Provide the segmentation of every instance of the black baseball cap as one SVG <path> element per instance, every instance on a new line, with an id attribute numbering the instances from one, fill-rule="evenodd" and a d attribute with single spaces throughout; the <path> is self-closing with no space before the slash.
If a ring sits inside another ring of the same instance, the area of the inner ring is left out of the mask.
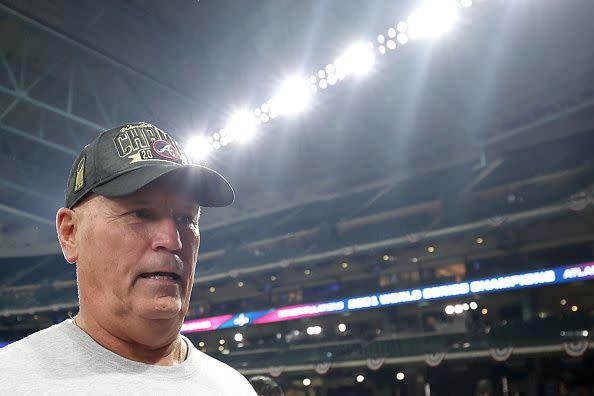
<path id="1" fill-rule="evenodd" d="M 91 192 L 110 197 L 119 197 L 131 194 L 166 174 L 176 186 L 189 192 L 200 206 L 211 207 L 221 207 L 230 205 L 235 197 L 232 187 L 224 177 L 208 167 L 192 163 L 180 145 L 167 133 L 154 125 L 144 122 L 140 122 L 125 125 L 102 132 L 89 144 L 85 146 L 73 164 L 69 177 L 65 199 L 65 206 L 72 209 L 87 193 Z"/>

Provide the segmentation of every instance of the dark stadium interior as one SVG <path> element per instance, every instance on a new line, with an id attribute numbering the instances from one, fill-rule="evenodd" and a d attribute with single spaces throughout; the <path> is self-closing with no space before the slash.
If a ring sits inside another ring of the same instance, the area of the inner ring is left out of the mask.
<path id="1" fill-rule="evenodd" d="M 269 310 L 574 266 L 594 269 L 594 23 L 594 2 L 587 0 L 476 0 L 462 14 L 456 27 L 442 37 L 410 42 L 378 57 L 369 75 L 354 77 L 317 92 L 306 112 L 261 123 L 255 139 L 247 144 L 231 144 L 213 152 L 206 163 L 227 177 L 236 190 L 236 202 L 229 208 L 203 208 L 200 227 L 202 241 L 188 320 Z M 77 153 L 100 130 L 139 120 L 153 123 L 183 139 L 222 128 L 232 110 L 242 106 L 257 107 L 272 95 L 282 77 L 290 73 L 315 74 L 355 39 L 372 40 L 420 4 L 418 0 L 329 1 L 133 0 L 31 2 L 0 0 L 0 344 L 15 341 L 76 314 L 78 305 L 75 267 L 64 260 L 55 233 L 55 213 L 63 204 L 66 178 Z M 196 346 L 248 376 L 272 374 L 288 395 L 483 395 L 593 395 L 594 271 L 563 282 L 415 301 L 267 323 L 186 333 Z M 579 353 L 566 352 L 571 345 L 586 348 Z M 508 347 L 512 354 L 496 360 Z"/>

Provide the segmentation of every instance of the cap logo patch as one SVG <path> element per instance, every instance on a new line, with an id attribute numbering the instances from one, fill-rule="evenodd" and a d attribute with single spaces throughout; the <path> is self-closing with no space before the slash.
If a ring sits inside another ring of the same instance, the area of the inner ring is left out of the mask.
<path id="1" fill-rule="evenodd" d="M 156 155 L 164 158 L 170 160 L 179 160 L 180 158 L 175 147 L 170 143 L 164 140 L 154 140 L 152 143 L 152 147 Z"/>
<path id="2" fill-rule="evenodd" d="M 182 165 L 191 164 L 190 160 L 185 154 L 181 146 L 170 136 L 164 131 L 148 123 L 141 123 L 129 124 L 119 129 L 113 140 L 117 154 L 121 158 L 128 158 L 130 164 L 148 161 L 161 161 L 174 162 Z"/>
<path id="3" fill-rule="evenodd" d="M 79 191 L 84 187 L 85 181 L 84 177 L 85 167 L 85 156 L 83 156 L 79 162 L 76 167 L 75 182 L 74 189 L 74 193 L 78 192 Z"/>

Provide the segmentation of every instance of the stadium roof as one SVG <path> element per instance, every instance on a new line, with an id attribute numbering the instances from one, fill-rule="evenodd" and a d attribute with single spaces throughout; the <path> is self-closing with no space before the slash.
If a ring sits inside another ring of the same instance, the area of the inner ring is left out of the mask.
<path id="1" fill-rule="evenodd" d="M 586 0 L 570 4 L 551 0 L 517 2 L 481 1 L 467 11 L 457 28 L 439 39 L 412 42 L 378 58 L 371 74 L 342 83 L 317 95 L 311 109 L 297 116 L 263 124 L 257 139 L 248 145 L 230 146 L 215 153 L 208 162 L 227 176 L 237 188 L 237 202 L 232 208 L 207 212 L 203 225 L 206 230 L 240 219 L 251 222 L 289 207 L 299 209 L 323 196 L 337 205 L 348 205 L 349 199 L 335 199 L 357 186 L 387 179 L 417 178 L 419 174 L 457 173 L 458 178 L 443 180 L 445 190 L 469 189 L 513 182 L 522 168 L 536 177 L 565 170 L 575 152 L 590 146 L 594 119 L 594 75 L 590 39 L 594 34 L 590 18 L 594 5 Z M 308 75 L 323 67 L 356 39 L 372 40 L 410 12 L 418 1 L 326 2 L 263 1 L 249 2 L 202 0 L 171 3 L 155 1 L 72 3 L 67 1 L 36 3 L 6 1 L 0 4 L 0 23 L 5 33 L 0 36 L 0 256 L 57 252 L 53 226 L 54 213 L 61 203 L 67 173 L 75 154 L 100 129 L 139 119 L 152 122 L 184 138 L 221 128 L 232 111 L 241 106 L 257 107 L 273 94 L 283 76 L 297 71 Z M 576 178 L 564 194 L 589 190 L 585 178 Z M 588 170 L 587 155 L 577 155 Z"/>

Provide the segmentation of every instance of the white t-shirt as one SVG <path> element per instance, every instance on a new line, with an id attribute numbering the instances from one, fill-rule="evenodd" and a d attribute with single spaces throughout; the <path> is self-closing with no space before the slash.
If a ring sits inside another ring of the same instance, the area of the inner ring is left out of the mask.
<path id="1" fill-rule="evenodd" d="M 171 366 L 158 366 L 133 361 L 118 355 L 103 347 L 68 319 L 61 323 L 35 333 L 21 340 L 0 349 L 0 395 L 181 395 L 256 396 L 254 390 L 240 373 L 227 365 L 197 350 L 187 338 L 182 336 L 188 347 L 187 359 L 179 365 Z"/>

